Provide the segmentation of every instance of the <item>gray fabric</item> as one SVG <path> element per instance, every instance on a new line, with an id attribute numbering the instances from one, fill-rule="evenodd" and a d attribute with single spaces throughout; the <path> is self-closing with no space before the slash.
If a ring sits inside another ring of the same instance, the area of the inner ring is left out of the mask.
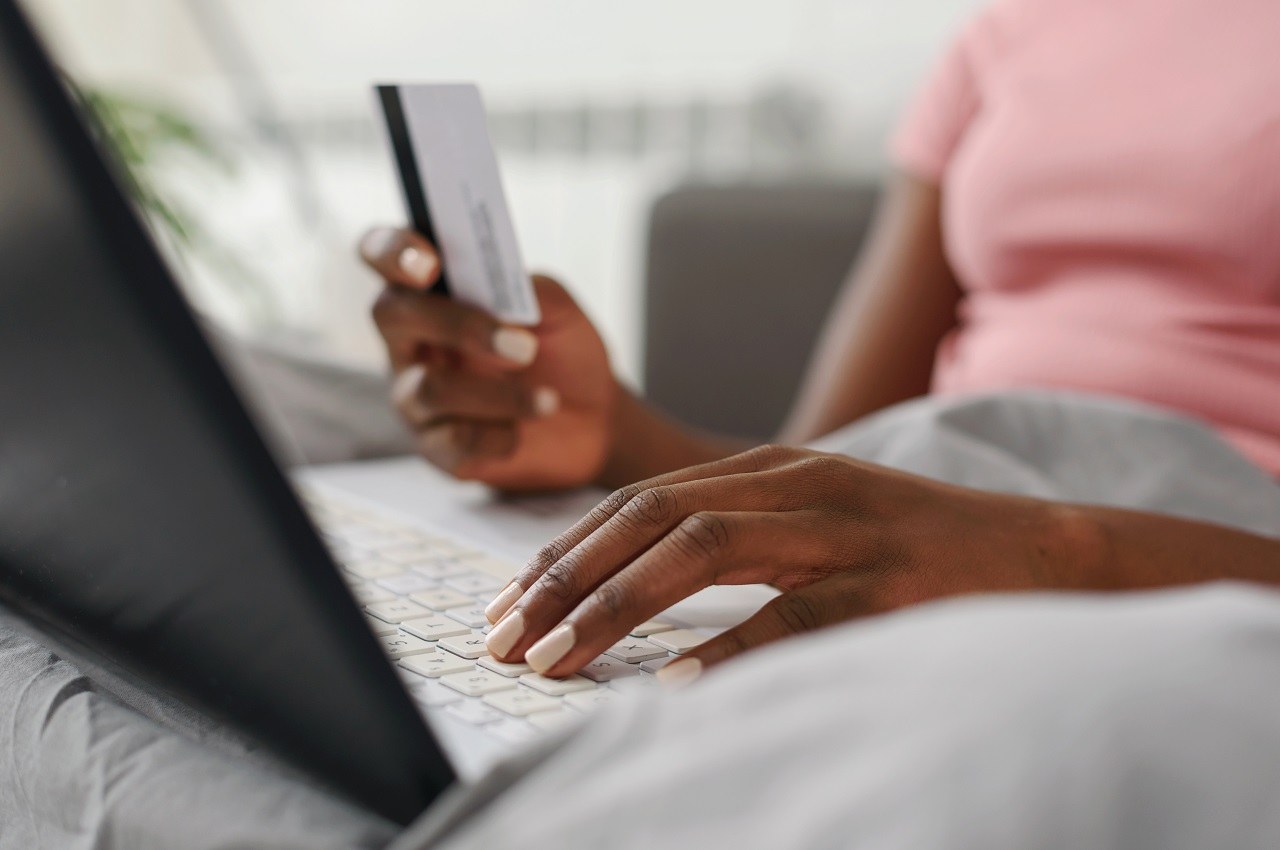
<path id="1" fill-rule="evenodd" d="M 414 449 L 409 433 L 390 405 L 390 379 L 385 373 L 359 369 L 335 362 L 300 348 L 268 342 L 244 340 L 206 324 L 205 331 L 282 464 L 288 465 L 333 463 L 413 453 Z"/>
<path id="2" fill-rule="evenodd" d="M 1257 717 L 1231 708 L 1245 702 L 1276 716 L 1280 640 L 1270 596 L 1237 589 L 1098 602 L 1042 600 L 961 603 L 840 631 L 755 655 L 678 698 L 606 717 L 459 835 L 457 846 L 727 846 L 1013 847 L 1036 826 L 1067 821 L 1074 805 L 1106 829 L 1137 829 L 1204 785 L 1188 767 L 1204 748 L 1230 750 L 1231 760 L 1210 767 L 1274 787 L 1258 763 L 1279 764 L 1277 747 Z M 194 727 L 164 703 L 126 708 L 102 686 L 0 624 L 0 848 L 376 847 L 390 837 L 385 825 L 328 798 L 259 760 L 240 757 L 210 726 Z M 1273 534 L 1280 528 L 1280 496 L 1275 485 L 1205 430 L 1165 414 L 1116 402 L 1036 395 L 998 399 L 930 400 L 889 412 L 823 441 L 829 447 L 978 486 L 1203 515 Z M 1027 817 L 1013 819 L 1005 796 L 1051 778 L 1069 792 L 1058 811 L 1042 798 L 1024 801 Z M 1227 809 L 1222 793 L 1211 813 L 1260 830 L 1265 810 L 1245 810 L 1256 798 L 1239 796 L 1239 811 Z M 1145 736 L 1140 720 L 1156 695 L 1172 707 Z M 1197 715 L 1221 730 L 1218 738 L 1187 736 Z M 1156 743 L 1183 740 L 1189 745 L 1153 762 Z M 1111 792 L 1106 808 L 1083 792 L 1090 780 Z M 1109 847 L 1102 832 L 1081 833 L 1079 846 Z M 1257 736 L 1246 752 L 1226 736 L 1232 729 Z M 1085 693 L 1088 713 L 1053 712 Z M 1035 767 L 1057 761 L 1062 769 L 1048 778 Z M 846 672 L 815 674 L 825 658 Z M 1108 747 L 1132 761 L 1104 761 Z M 1242 663 L 1225 664 L 1226 653 L 1239 649 Z M 1135 841 L 1127 846 L 1194 846 Z M 1022 846 L 1069 846 L 1024 839 Z M 1078 746 L 1045 749 L 1064 739 Z"/>
<path id="3" fill-rule="evenodd" d="M 214 724 L 173 703 L 148 697 L 95 670 L 95 682 L 18 631 L 9 617 L 0 617 L 0 848 L 32 850 L 145 850 L 152 848 L 371 848 L 384 846 L 394 834 L 394 826 L 332 797 L 243 747 Z M 132 704 L 132 708 L 103 692 L 105 684 Z"/>
<path id="4" fill-rule="evenodd" d="M 448 850 L 652 848 L 865 848 L 869 850 L 1203 850 L 1207 848 L 1276 848 L 1280 841 L 1280 594 L 1241 586 L 1221 585 L 1187 591 L 1093 597 L 1058 596 L 992 597 L 932 605 L 774 646 L 718 669 L 682 693 L 631 704 L 597 721 L 452 837 Z M 394 850 L 422 850 L 411 833 Z"/>

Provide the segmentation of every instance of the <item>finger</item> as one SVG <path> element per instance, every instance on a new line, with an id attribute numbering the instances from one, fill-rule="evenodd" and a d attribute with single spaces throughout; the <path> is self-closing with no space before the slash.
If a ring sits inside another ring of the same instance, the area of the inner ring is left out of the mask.
<path id="1" fill-rule="evenodd" d="M 417 441 L 420 452 L 432 464 L 458 478 L 469 479 L 476 477 L 485 463 L 508 458 L 515 449 L 518 441 L 518 430 L 515 423 L 472 420 L 445 420 L 433 424 L 418 432 Z"/>
<path id="2" fill-rule="evenodd" d="M 532 388 L 517 380 L 504 376 L 480 376 L 457 370 L 417 363 L 403 370 L 392 385 L 392 403 L 412 427 L 423 428 L 434 420 L 445 418 L 495 420 L 505 421 L 550 416 L 560 408 L 560 395 L 551 387 Z"/>
<path id="3" fill-rule="evenodd" d="M 651 618 L 690 595 L 714 584 L 739 584 L 765 581 L 782 573 L 815 572 L 830 559 L 830 535 L 822 535 L 816 513 L 736 512 L 700 512 L 690 516 L 652 548 L 591 592 L 563 622 L 525 652 L 526 661 L 537 671 L 552 676 L 567 675 L 585 666 L 627 635 L 634 626 Z"/>
<path id="4" fill-rule="evenodd" d="M 561 559 L 612 519 L 642 493 L 651 490 L 696 481 L 738 474 L 757 472 L 777 466 L 804 454 L 800 451 L 776 446 L 763 446 L 731 457 L 661 475 L 617 490 L 591 510 L 583 519 L 542 548 L 493 602 L 487 612 L 493 622 L 509 609 L 524 591 Z"/>
<path id="5" fill-rule="evenodd" d="M 384 290 L 375 300 L 372 311 L 373 319 L 387 347 L 394 368 L 398 371 L 417 361 L 423 347 L 443 347 L 460 351 L 478 359 L 480 363 L 507 369 L 527 367 L 535 360 L 538 348 L 538 337 L 527 329 L 502 325 L 486 312 L 441 295 L 393 287 Z"/>
<path id="6" fill-rule="evenodd" d="M 620 571 L 630 573 L 632 559 L 645 559 L 653 547 L 674 555 L 687 546 L 686 554 L 697 555 L 699 541 L 709 549 L 714 543 L 709 534 L 722 529 L 712 523 L 718 512 L 779 511 L 785 497 L 767 473 L 751 475 L 733 475 L 657 487 L 642 491 L 611 519 L 549 567 L 522 593 L 505 618 L 518 620 L 517 626 L 508 624 L 490 646 L 490 653 L 504 658 L 517 657 L 578 607 L 602 582 Z M 672 558 L 677 573 L 689 575 L 688 565 Z"/>
<path id="7" fill-rule="evenodd" d="M 682 686 L 696 679 L 707 669 L 744 652 L 784 638 L 811 631 L 840 622 L 877 613 L 878 609 L 870 601 L 867 591 L 872 579 L 863 574 L 842 572 L 829 578 L 776 597 L 743 623 L 708 640 L 658 671 L 659 681 L 668 686 Z"/>
<path id="8" fill-rule="evenodd" d="M 359 241 L 359 254 L 364 261 L 387 282 L 422 289 L 429 288 L 439 280 L 441 264 L 436 250 L 425 238 L 413 231 L 401 228 L 380 227 L 369 230 Z"/>

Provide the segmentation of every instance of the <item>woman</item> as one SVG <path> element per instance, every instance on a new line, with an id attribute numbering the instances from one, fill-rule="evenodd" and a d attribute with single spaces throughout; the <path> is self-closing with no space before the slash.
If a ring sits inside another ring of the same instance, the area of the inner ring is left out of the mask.
<path id="1" fill-rule="evenodd" d="M 1271 38 L 1280 28 L 1280 7 L 1267 0 L 1237 0 L 1229 11 L 1201 0 L 1007 0 L 980 15 L 946 54 L 894 139 L 895 175 L 868 246 L 832 316 L 780 444 L 798 445 L 880 409 L 920 395 L 1028 387 L 1061 388 L 1146 401 L 1204 420 L 1262 469 L 1280 476 L 1280 99 L 1280 68 Z M 396 372 L 395 399 L 429 460 L 457 476 L 515 491 L 594 484 L 623 488 L 535 558 L 491 604 L 490 652 L 557 677 L 581 668 L 637 624 L 709 583 L 769 582 L 787 591 L 756 616 L 662 671 L 678 681 L 749 647 L 829 623 L 945 595 L 996 590 L 1142 588 L 1230 577 L 1280 583 L 1280 542 L 1211 525 L 1147 514 L 1034 500 L 954 487 L 834 455 L 777 446 L 754 449 L 682 428 L 619 386 L 597 332 L 563 289 L 547 277 L 535 279 L 545 318 L 533 331 L 502 327 L 486 315 L 430 293 L 440 266 L 432 247 L 411 233 L 383 229 L 368 234 L 361 252 L 389 284 L 373 310 Z"/>

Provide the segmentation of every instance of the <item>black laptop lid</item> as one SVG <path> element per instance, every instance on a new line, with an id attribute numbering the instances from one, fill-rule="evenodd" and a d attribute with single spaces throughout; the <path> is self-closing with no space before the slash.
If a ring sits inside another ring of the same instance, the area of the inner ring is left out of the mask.
<path id="1" fill-rule="evenodd" d="M 409 701 L 298 503 L 244 412 L 142 227 L 95 150 L 65 90 L 12 0 L 0 0 L 0 601 L 63 643 L 154 690 L 159 689 L 235 726 L 323 781 L 398 822 L 408 822 L 454 779 L 449 766 Z"/>

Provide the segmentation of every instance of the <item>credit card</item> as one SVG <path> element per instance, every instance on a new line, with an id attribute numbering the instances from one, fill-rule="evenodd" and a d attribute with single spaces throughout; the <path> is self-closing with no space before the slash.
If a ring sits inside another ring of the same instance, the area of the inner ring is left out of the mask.
<path id="1" fill-rule="evenodd" d="M 468 84 L 416 84 L 412 85 L 380 85 L 376 87 L 412 226 L 439 248 L 442 262 L 442 280 L 437 289 L 463 302 L 485 310 L 506 323 L 535 326 L 540 320 L 540 311 L 518 245 L 489 132 L 483 103 L 478 87 Z"/>

